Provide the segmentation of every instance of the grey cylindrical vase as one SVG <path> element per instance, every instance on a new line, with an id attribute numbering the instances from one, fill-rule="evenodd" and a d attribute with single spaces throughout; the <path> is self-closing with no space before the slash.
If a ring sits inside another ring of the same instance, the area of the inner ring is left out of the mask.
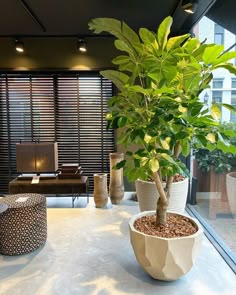
<path id="1" fill-rule="evenodd" d="M 103 173 L 96 173 L 98 174 L 94 174 L 94 199 L 96 207 L 97 208 L 101 208 L 105 207 L 108 201 L 108 197 L 107 180 L 107 174 Z"/>
<path id="2" fill-rule="evenodd" d="M 109 193 L 112 205 L 113 204 L 119 204 L 123 198 L 124 196 L 124 189 L 123 172 L 123 168 L 117 170 L 113 169 L 112 168 L 118 163 L 124 159 L 124 157 L 123 153 L 119 153 L 118 152 L 114 153 L 111 153 L 109 154 L 110 158 L 110 178 Z"/>

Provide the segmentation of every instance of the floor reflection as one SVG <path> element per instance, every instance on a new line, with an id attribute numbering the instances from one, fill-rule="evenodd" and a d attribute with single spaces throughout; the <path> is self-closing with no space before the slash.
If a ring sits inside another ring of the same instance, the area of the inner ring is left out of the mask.
<path id="1" fill-rule="evenodd" d="M 236 255 L 236 216 L 235 212 L 230 206 L 227 199 L 221 197 L 221 193 L 217 192 L 213 192 L 211 193 L 197 193 L 197 205 L 193 206 L 197 211 L 205 220 L 215 231 L 220 237 L 223 241 L 231 250 Z"/>

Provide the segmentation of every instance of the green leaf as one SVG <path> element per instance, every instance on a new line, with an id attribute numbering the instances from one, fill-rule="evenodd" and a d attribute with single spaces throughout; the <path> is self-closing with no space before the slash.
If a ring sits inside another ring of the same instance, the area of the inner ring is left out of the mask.
<path id="1" fill-rule="evenodd" d="M 219 56 L 223 50 L 224 48 L 224 46 L 220 45 L 215 45 L 213 46 L 208 46 L 205 50 L 203 56 L 203 60 L 205 63 L 206 64 L 211 64 L 215 62 L 215 61 Z"/>
<path id="2" fill-rule="evenodd" d="M 118 50 L 126 52 L 130 54 L 130 56 L 134 56 L 135 54 L 135 53 L 131 47 L 125 42 L 122 40 L 115 40 L 114 45 L 115 43 L 115 46 Z"/>
<path id="3" fill-rule="evenodd" d="M 145 153 L 146 155 L 146 153 L 145 149 L 141 148 L 142 149 L 138 149 L 135 153 L 141 156 L 142 157 Z"/>
<path id="4" fill-rule="evenodd" d="M 145 135 L 144 140 L 147 144 L 151 141 L 152 137 L 150 135 L 146 134 Z"/>
<path id="5" fill-rule="evenodd" d="M 161 144 L 164 149 L 169 150 L 170 148 L 169 142 L 165 140 L 161 140 Z"/>
<path id="6" fill-rule="evenodd" d="M 172 17 L 169 16 L 165 18 L 159 26 L 157 34 L 158 38 L 158 42 L 159 46 L 162 50 L 164 49 L 167 43 L 167 39 L 170 32 L 171 24 L 172 26 L 173 21 Z"/>
<path id="7" fill-rule="evenodd" d="M 176 140 L 183 139 L 189 136 L 189 133 L 184 131 L 181 131 L 177 133 L 176 136 Z"/>
<path id="8" fill-rule="evenodd" d="M 213 78 L 213 74 L 211 73 L 202 81 L 202 85 L 209 85 L 209 84 Z"/>
<path id="9" fill-rule="evenodd" d="M 120 144 L 126 144 L 127 141 L 129 137 L 129 133 L 123 132 L 119 137 L 117 140 L 117 143 Z"/>
<path id="10" fill-rule="evenodd" d="M 134 90 L 136 92 L 141 93 L 147 96 L 149 96 L 152 91 L 152 89 L 145 89 L 139 85 L 133 85 L 135 86 L 131 86 L 127 87 L 131 90 Z"/>
<path id="11" fill-rule="evenodd" d="M 122 22 L 122 29 L 124 36 L 125 36 L 131 41 L 134 43 L 139 43 L 140 41 L 138 36 L 135 31 L 128 26 L 125 22 Z"/>
<path id="12" fill-rule="evenodd" d="M 191 116 L 195 116 L 199 114 L 200 113 L 202 108 L 203 108 L 203 104 L 201 102 L 197 102 L 195 103 L 191 106 L 190 107 Z"/>
<path id="13" fill-rule="evenodd" d="M 176 163 L 172 157 L 165 153 L 161 153 L 161 157 L 163 158 L 172 164 L 176 165 Z"/>
<path id="14" fill-rule="evenodd" d="M 118 38 L 121 37 L 121 22 L 115 19 L 109 18 L 95 18 L 90 21 L 88 25 L 90 30 L 94 30 L 94 33 L 98 34 L 104 31 L 109 32 L 114 35 Z"/>
<path id="15" fill-rule="evenodd" d="M 168 51 L 171 49 L 173 49 L 180 46 L 188 37 L 189 39 L 190 34 L 186 34 L 184 35 L 183 35 L 175 37 L 169 38 L 169 41 L 168 39 L 166 47 Z"/>
<path id="16" fill-rule="evenodd" d="M 157 172 L 159 169 L 159 161 L 155 158 L 151 158 L 153 159 L 150 159 L 149 163 L 149 167 L 152 172 Z"/>
<path id="17" fill-rule="evenodd" d="M 196 121 L 196 122 L 201 124 L 202 123 L 207 126 L 208 125 L 213 126 L 217 126 L 220 124 L 211 118 L 204 116 L 206 117 L 197 118 L 199 117 L 192 118 L 192 120 Z"/>
<path id="18" fill-rule="evenodd" d="M 118 124 L 119 128 L 124 127 L 125 126 L 127 122 L 127 118 L 125 117 L 120 117 L 118 120 Z"/>
<path id="19" fill-rule="evenodd" d="M 186 138 L 180 141 L 182 150 L 182 154 L 186 157 L 189 155 L 190 151 L 190 144 L 188 139 Z"/>
<path id="20" fill-rule="evenodd" d="M 129 56 L 123 55 L 119 55 L 121 56 L 118 56 L 112 60 L 113 64 L 119 65 L 129 63 L 130 61 L 130 60 Z"/>
<path id="21" fill-rule="evenodd" d="M 191 53 L 200 47 L 200 41 L 196 38 L 192 38 L 190 39 L 186 42 L 185 43 L 183 46 L 185 48 Z"/>
<path id="22" fill-rule="evenodd" d="M 198 62 L 202 62 L 202 57 L 204 53 L 206 48 L 210 46 L 213 46 L 213 44 L 204 44 L 200 46 L 197 49 L 192 52 L 192 54 L 194 57 Z"/>
<path id="23" fill-rule="evenodd" d="M 235 51 L 233 52 L 228 52 L 224 53 L 211 64 L 215 65 L 227 62 L 231 60 L 232 59 L 236 58 L 236 53 Z"/>
<path id="24" fill-rule="evenodd" d="M 149 159 L 146 157 L 142 157 L 140 163 L 141 166 L 145 166 L 147 163 Z"/>
<path id="25" fill-rule="evenodd" d="M 216 141 L 215 134 L 211 133 L 208 133 L 206 137 L 207 140 L 214 144 Z"/>
<path id="26" fill-rule="evenodd" d="M 235 75 L 236 75 L 236 67 L 234 65 L 230 64 L 226 64 L 228 63 L 224 64 L 220 64 L 216 66 L 214 66 L 214 69 L 220 68 L 224 68 L 230 72 L 231 73 Z"/>
<path id="27" fill-rule="evenodd" d="M 136 168 L 129 168 L 127 169 L 126 169 L 125 173 L 127 177 L 129 182 L 135 181 L 136 180 L 135 176 Z"/>
<path id="28" fill-rule="evenodd" d="M 123 160 L 121 161 L 114 166 L 116 170 L 120 169 L 124 167 L 126 163 L 126 160 Z"/>
<path id="29" fill-rule="evenodd" d="M 211 106 L 211 107 L 210 111 L 211 115 L 215 120 L 219 120 L 221 117 L 221 112 L 218 106 L 214 104 Z"/>
<path id="30" fill-rule="evenodd" d="M 223 133 L 227 136 L 232 137 L 236 137 L 236 131 L 234 130 L 224 130 Z"/>
<path id="31" fill-rule="evenodd" d="M 217 148 L 221 150 L 225 153 L 231 153 L 236 154 L 236 146 L 232 145 L 227 145 L 223 142 L 222 141 L 218 141 L 217 144 Z"/>
<path id="32" fill-rule="evenodd" d="M 107 121 L 112 120 L 113 116 L 112 118 L 112 113 L 108 112 L 106 115 L 106 120 L 109 120 Z"/>
<path id="33" fill-rule="evenodd" d="M 129 56 L 121 55 L 117 57 L 112 60 L 112 63 L 116 65 L 119 65 L 119 70 L 122 71 L 127 71 L 133 73 L 134 71 L 135 65 L 134 63 L 130 61 L 130 57 Z"/>
<path id="34" fill-rule="evenodd" d="M 233 111 L 231 112 L 236 113 L 236 107 L 235 106 L 223 103 L 221 104 L 219 105 L 221 105 L 230 111 Z"/>
<path id="35" fill-rule="evenodd" d="M 143 41 L 144 44 L 151 45 L 149 44 L 154 43 L 155 39 L 155 37 L 154 33 L 145 28 L 140 28 L 139 33 L 140 36 L 142 41 Z"/>
<path id="36" fill-rule="evenodd" d="M 110 80 L 115 84 L 118 89 L 122 90 L 123 86 L 128 82 L 129 78 L 130 77 L 121 72 L 113 70 L 105 70 L 100 72 L 101 75 L 109 80 Z"/>
<path id="37" fill-rule="evenodd" d="M 89 22 L 89 29 L 94 31 L 94 33 L 98 34 L 102 32 L 108 32 L 126 43 L 130 48 L 134 48 L 133 46 L 134 42 L 136 45 L 140 43 L 138 35 L 124 22 L 121 22 L 115 19 L 111 18 L 95 18 Z"/>

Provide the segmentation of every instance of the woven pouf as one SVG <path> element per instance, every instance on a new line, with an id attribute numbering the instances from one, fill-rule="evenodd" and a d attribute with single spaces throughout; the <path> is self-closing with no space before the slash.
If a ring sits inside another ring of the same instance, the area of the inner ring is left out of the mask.
<path id="1" fill-rule="evenodd" d="M 45 196 L 38 194 L 32 194 L 29 193 L 25 194 L 21 194 L 11 195 L 0 199 L 0 204 L 5 204 L 9 207 L 7 210 L 0 214 L 0 253 L 4 255 L 18 255 L 32 252 L 45 243 L 47 238 L 47 223 L 46 200 Z"/>

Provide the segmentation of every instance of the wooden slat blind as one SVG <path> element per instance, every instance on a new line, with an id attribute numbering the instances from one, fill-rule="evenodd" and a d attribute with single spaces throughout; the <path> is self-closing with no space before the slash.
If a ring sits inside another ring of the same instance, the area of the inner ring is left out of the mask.
<path id="1" fill-rule="evenodd" d="M 48 73 L 26 73 L 12 74 L 4 73 L 0 75 L 0 187 L 0 193 L 8 193 L 8 182 L 12 179 L 17 176 L 16 169 L 15 146 L 20 140 L 25 141 L 38 140 L 41 142 L 49 142 L 58 141 L 58 146 L 59 166 L 63 163 L 79 162 L 82 166 L 85 175 L 89 176 L 90 182 L 90 191 L 93 191 L 93 174 L 99 172 L 109 172 L 109 153 L 114 151 L 114 134 L 113 130 L 107 130 L 105 116 L 107 109 L 107 103 L 109 99 L 113 94 L 113 90 L 111 82 L 103 78 L 97 73 L 70 72 L 60 73 Z"/>

